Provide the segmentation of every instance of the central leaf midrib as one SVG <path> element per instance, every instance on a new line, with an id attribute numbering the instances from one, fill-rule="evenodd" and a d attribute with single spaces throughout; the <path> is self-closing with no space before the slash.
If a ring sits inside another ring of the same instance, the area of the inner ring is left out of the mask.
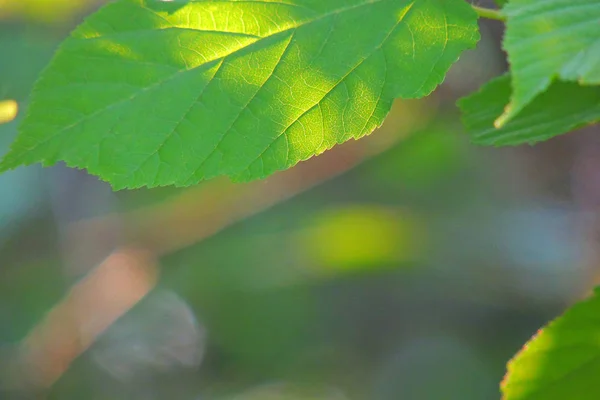
<path id="1" fill-rule="evenodd" d="M 308 108 L 285 128 L 266 148 L 262 150 L 260 154 L 250 162 L 248 164 L 246 168 L 248 168 L 255 162 L 261 158 L 281 136 L 286 134 L 289 129 L 304 116 L 318 105 L 328 96 L 332 93 L 334 89 L 342 83 L 358 69 L 362 64 L 368 60 L 379 50 L 383 47 L 389 38 L 398 27 L 410 13 L 413 9 L 415 1 L 409 3 L 408 8 L 402 16 L 388 32 L 382 41 L 366 56 L 355 65 L 342 77 L 314 104 Z M 368 119 L 366 123 L 368 124 Z"/>

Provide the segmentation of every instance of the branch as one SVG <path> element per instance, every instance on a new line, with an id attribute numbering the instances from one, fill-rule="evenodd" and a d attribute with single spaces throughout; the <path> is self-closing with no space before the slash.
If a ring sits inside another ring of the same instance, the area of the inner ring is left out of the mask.
<path id="1" fill-rule="evenodd" d="M 504 14 L 499 10 L 485 8 L 473 5 L 472 6 L 473 8 L 478 15 L 479 17 L 484 18 L 505 22 L 506 18 Z"/>
<path id="2" fill-rule="evenodd" d="M 103 238 L 111 237 L 117 229 L 124 228 L 122 246 L 79 282 L 75 284 L 67 294 L 28 335 L 20 344 L 18 364 L 26 366 L 23 379 L 36 389 L 47 390 L 56 382 L 77 356 L 85 351 L 115 321 L 130 309 L 154 287 L 158 278 L 158 258 L 199 242 L 240 221 L 263 211 L 348 171 L 370 158 L 388 149 L 404 137 L 429 120 L 430 102 L 405 102 L 390 115 L 377 134 L 358 142 L 350 141 L 308 162 L 300 164 L 289 170 L 275 174 L 267 179 L 243 184 L 234 184 L 224 179 L 217 179 L 187 190 L 162 203 L 133 211 L 76 222 L 67 229 L 68 241 L 81 244 L 80 252 L 91 254 L 94 246 Z M 76 239 L 82 237 L 98 239 L 82 243 Z M 402 129 L 397 129 L 398 119 L 402 121 Z"/>

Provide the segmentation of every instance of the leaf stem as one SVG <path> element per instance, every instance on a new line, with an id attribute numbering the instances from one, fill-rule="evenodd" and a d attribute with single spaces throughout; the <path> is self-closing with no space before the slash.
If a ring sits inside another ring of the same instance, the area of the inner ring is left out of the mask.
<path id="1" fill-rule="evenodd" d="M 473 5 L 472 6 L 473 8 L 478 15 L 479 17 L 484 18 L 496 20 L 505 22 L 506 18 L 505 17 L 500 10 L 485 8 Z"/>

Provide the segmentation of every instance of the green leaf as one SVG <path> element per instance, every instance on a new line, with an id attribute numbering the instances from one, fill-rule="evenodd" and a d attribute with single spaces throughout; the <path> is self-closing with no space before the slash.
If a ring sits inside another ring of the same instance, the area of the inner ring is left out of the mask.
<path id="1" fill-rule="evenodd" d="M 238 180 L 253 180 L 290 167 L 349 139 L 365 136 L 382 123 L 395 97 L 415 98 L 427 95 L 443 80 L 446 72 L 463 50 L 474 46 L 479 37 L 475 13 L 464 0 L 226 0 L 179 2 L 152 0 L 119 0 L 95 13 L 66 40 L 36 86 L 30 111 L 11 150 L 0 166 L 0 170 L 42 161 L 46 166 L 64 160 L 68 166 L 84 168 L 110 182 L 114 188 L 169 185 L 185 186 L 223 174 Z"/>
<path id="2" fill-rule="evenodd" d="M 508 371 L 502 386 L 503 400 L 563 400 L 567 399 L 588 400 L 597 400 L 600 396 L 600 348 L 597 341 L 600 336 L 600 298 L 597 291 L 593 297 L 574 306 L 563 315 L 544 328 L 525 345 L 522 350 L 508 365 Z"/>
<path id="3" fill-rule="evenodd" d="M 497 7 L 502 7 L 506 5 L 508 1 L 509 0 L 495 0 L 495 3 L 499 6 Z"/>
<path id="4" fill-rule="evenodd" d="M 600 87 L 592 86 L 581 86 L 573 82 L 554 82 L 547 91 L 538 96 L 515 117 L 498 129 L 494 125 L 495 118 L 501 113 L 511 94 L 510 81 L 510 75 L 505 75 L 491 81 L 474 94 L 460 100 L 458 104 L 462 112 L 463 122 L 474 143 L 488 145 L 513 145 L 539 142 L 594 122 L 600 121 Z"/>
<path id="5" fill-rule="evenodd" d="M 497 121 L 498 126 L 515 116 L 537 96 L 548 88 L 552 81 L 557 78 L 564 80 L 577 81 L 582 84 L 600 84 L 600 6 L 597 0 L 511 0 L 502 11 L 507 18 L 504 47 L 507 52 L 511 67 L 513 92 L 510 103 L 503 114 Z"/>

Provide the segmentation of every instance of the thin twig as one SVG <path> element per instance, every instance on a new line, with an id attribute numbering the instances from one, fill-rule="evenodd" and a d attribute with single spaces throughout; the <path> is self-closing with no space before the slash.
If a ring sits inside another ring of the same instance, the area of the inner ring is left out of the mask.
<path id="1" fill-rule="evenodd" d="M 478 15 L 479 17 L 484 18 L 505 22 L 506 18 L 504 14 L 499 10 L 491 9 L 472 5 L 473 8 Z"/>

